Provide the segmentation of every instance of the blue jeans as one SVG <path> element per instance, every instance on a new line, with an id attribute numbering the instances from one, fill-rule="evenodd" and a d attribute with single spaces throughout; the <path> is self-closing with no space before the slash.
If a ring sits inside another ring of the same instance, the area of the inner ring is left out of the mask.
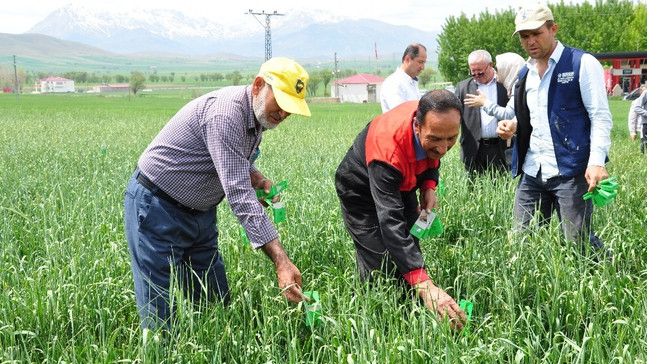
<path id="1" fill-rule="evenodd" d="M 523 173 L 518 184 L 515 195 L 514 213 L 516 220 L 515 231 L 522 231 L 527 228 L 536 212 L 540 212 L 539 221 L 540 225 L 549 224 L 553 211 L 557 212 L 561 227 L 567 240 L 579 243 L 584 251 L 586 247 L 584 243 L 588 240 L 593 250 L 597 251 L 605 245 L 592 231 L 591 220 L 593 205 L 591 200 L 584 200 L 583 195 L 588 191 L 588 182 L 583 174 L 571 178 L 559 177 L 551 178 L 542 182 L 541 173 L 536 177 Z"/>
<path id="2" fill-rule="evenodd" d="M 226 305 L 229 300 L 229 292 L 224 263 L 218 249 L 218 231 L 216 225 L 216 208 L 201 212 L 184 210 L 157 196 L 140 184 L 136 179 L 140 169 L 136 169 L 129 181 L 124 200 L 125 214 L 125 229 L 131 255 L 131 261 L 137 305 L 143 328 L 153 329 L 163 326 L 170 327 L 172 316 L 175 310 L 170 303 L 169 291 L 172 284 L 180 286 L 185 294 L 196 302 L 204 299 L 209 301 L 219 297 Z"/>

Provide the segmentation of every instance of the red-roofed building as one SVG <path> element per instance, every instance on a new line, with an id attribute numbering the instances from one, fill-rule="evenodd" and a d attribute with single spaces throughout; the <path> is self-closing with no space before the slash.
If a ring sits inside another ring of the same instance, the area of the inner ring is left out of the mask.
<path id="1" fill-rule="evenodd" d="M 60 77 L 47 77 L 49 78 L 40 79 L 35 86 L 36 90 L 42 93 L 56 93 L 75 92 L 75 87 L 74 80 L 69 79 Z"/>
<path id="2" fill-rule="evenodd" d="M 338 98 L 340 102 L 351 102 L 356 103 L 377 102 L 380 98 L 380 91 L 384 78 L 368 74 L 356 74 L 356 75 L 342 79 L 332 83 L 331 88 L 331 96 Z"/>

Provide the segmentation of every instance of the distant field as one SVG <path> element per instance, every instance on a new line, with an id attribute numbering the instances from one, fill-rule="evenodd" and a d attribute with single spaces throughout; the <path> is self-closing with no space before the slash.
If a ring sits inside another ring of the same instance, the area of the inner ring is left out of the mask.
<path id="1" fill-rule="evenodd" d="M 294 116 L 264 136 L 258 166 L 273 181 L 287 180 L 290 187 L 282 197 L 287 209 L 287 222 L 277 226 L 286 250 L 303 274 L 305 289 L 321 292 L 324 323 L 311 329 L 304 325 L 304 307 L 286 302 L 279 294 L 274 269 L 262 252 L 252 252 L 238 237 L 238 224 L 225 202 L 219 209 L 220 246 L 225 259 L 233 300 L 226 310 L 216 303 L 198 311 L 179 296 L 179 322 L 166 345 L 153 341 L 143 344 L 133 293 L 129 253 L 123 230 L 123 193 L 140 154 L 169 118 L 195 95 L 188 91 L 145 94 L 141 97 L 90 95 L 0 95 L 0 293 L 0 363 L 131 363 L 439 363 L 647 363 L 647 198 L 647 155 L 640 155 L 638 142 L 629 142 L 626 121 L 629 102 L 611 99 L 614 124 L 609 171 L 621 184 L 617 199 L 593 213 L 597 233 L 616 253 L 616 265 L 596 265 L 573 252 L 556 224 L 532 233 L 523 243 L 508 234 L 512 226 L 512 204 L 516 179 L 485 179 L 472 188 L 467 185 L 457 147 L 444 158 L 440 174 L 448 190 L 439 202 L 444 234 L 422 241 L 428 269 L 434 281 L 456 299 L 466 298 L 475 303 L 469 335 L 454 334 L 415 301 L 400 301 L 401 293 L 389 285 L 368 288 L 357 281 L 352 244 L 342 222 L 333 183 L 335 169 L 358 132 L 381 111 L 378 104 L 311 104 L 312 118 Z"/>
<path id="2" fill-rule="evenodd" d="M 74 55 L 55 56 L 39 54 L 35 55 L 25 55 L 17 54 L 0 54 L 0 72 L 4 64 L 13 79 L 13 55 L 16 55 L 17 68 L 29 74 L 36 74 L 43 72 L 50 76 L 60 76 L 66 72 L 86 72 L 91 75 L 109 75 L 113 77 L 117 75 L 129 76 L 132 71 L 140 71 L 147 75 L 153 74 L 166 75 L 174 74 L 176 82 L 180 83 L 180 77 L 185 75 L 191 84 L 197 74 L 219 73 L 224 74 L 237 71 L 244 75 L 256 75 L 263 60 L 250 58 L 238 59 L 213 56 L 131 55 Z M 398 58 L 383 59 L 375 60 L 370 58 L 340 57 L 337 64 L 337 70 L 352 70 L 357 73 L 367 73 L 376 74 L 386 77 L 400 65 L 399 55 Z M 310 73 L 323 69 L 335 70 L 334 60 L 332 56 L 326 59 L 297 59 Z M 429 60 L 427 66 L 437 70 L 437 62 Z"/>
<path id="3" fill-rule="evenodd" d="M 143 72 L 147 79 L 146 86 L 150 88 L 187 87 L 220 87 L 233 84 L 225 75 L 238 71 L 242 77 L 240 84 L 251 83 L 263 61 L 262 59 L 228 59 L 223 57 L 209 56 L 131 55 L 82 55 L 76 54 L 60 56 L 54 55 L 35 54 L 22 55 L 19 51 L 16 56 L 17 69 L 20 75 L 25 74 L 29 79 L 22 86 L 23 93 L 31 93 L 39 75 L 62 77 L 67 72 L 86 72 L 89 77 L 96 77 L 97 82 L 76 83 L 76 91 L 85 92 L 106 81 L 100 81 L 103 76 L 110 76 L 110 84 L 117 84 L 117 76 L 129 77 L 132 71 Z M 397 58 L 375 60 L 353 57 L 338 59 L 337 68 L 344 77 L 358 73 L 367 73 L 385 77 L 392 73 L 400 63 L 399 55 Z M 298 60 L 311 75 L 323 70 L 335 70 L 334 58 L 328 59 L 308 59 Z M 13 54 L 0 55 L 0 79 L 10 80 L 5 86 L 13 87 L 14 72 L 13 67 Z M 220 81 L 204 81 L 200 75 L 211 75 L 217 73 L 226 78 Z M 150 82 L 150 75 L 165 77 L 173 77 L 173 81 Z M 437 70 L 437 62 L 429 60 L 426 67 Z M 323 86 L 318 85 L 316 96 L 324 96 Z M 443 82 L 442 77 L 438 73 L 431 82 Z M 331 84 L 326 88 L 326 96 L 330 95 Z"/>

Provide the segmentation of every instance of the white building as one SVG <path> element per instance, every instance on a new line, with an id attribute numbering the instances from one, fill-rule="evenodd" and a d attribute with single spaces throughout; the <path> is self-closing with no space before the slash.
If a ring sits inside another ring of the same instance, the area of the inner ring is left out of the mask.
<path id="1" fill-rule="evenodd" d="M 59 77 L 50 77 L 39 80 L 40 85 L 36 85 L 37 90 L 39 88 L 41 93 L 56 93 L 75 92 L 75 85 L 73 80 Z"/>
<path id="2" fill-rule="evenodd" d="M 381 88 L 384 78 L 368 74 L 358 74 L 353 76 L 342 79 L 332 83 L 331 88 L 331 96 L 339 98 L 340 102 L 366 103 L 367 102 L 379 102 Z"/>
<path id="3" fill-rule="evenodd" d="M 129 92 L 130 88 L 130 84 L 104 84 L 100 85 L 97 85 L 92 87 L 92 92 L 103 92 L 101 93 L 110 92 Z"/>

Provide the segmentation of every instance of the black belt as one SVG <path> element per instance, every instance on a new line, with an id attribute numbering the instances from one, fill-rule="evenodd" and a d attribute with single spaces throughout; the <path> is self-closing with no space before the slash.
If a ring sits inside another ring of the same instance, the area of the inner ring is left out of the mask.
<path id="1" fill-rule="evenodd" d="M 499 138 L 483 138 L 481 139 L 480 140 L 480 144 L 487 145 L 497 145 L 499 142 Z"/>
<path id="2" fill-rule="evenodd" d="M 136 178 L 139 183 L 145 188 L 149 190 L 154 195 L 170 203 L 179 209 L 187 212 L 194 213 L 199 212 L 199 210 L 188 207 L 180 203 L 162 190 L 146 177 L 143 173 L 139 172 Z"/>

